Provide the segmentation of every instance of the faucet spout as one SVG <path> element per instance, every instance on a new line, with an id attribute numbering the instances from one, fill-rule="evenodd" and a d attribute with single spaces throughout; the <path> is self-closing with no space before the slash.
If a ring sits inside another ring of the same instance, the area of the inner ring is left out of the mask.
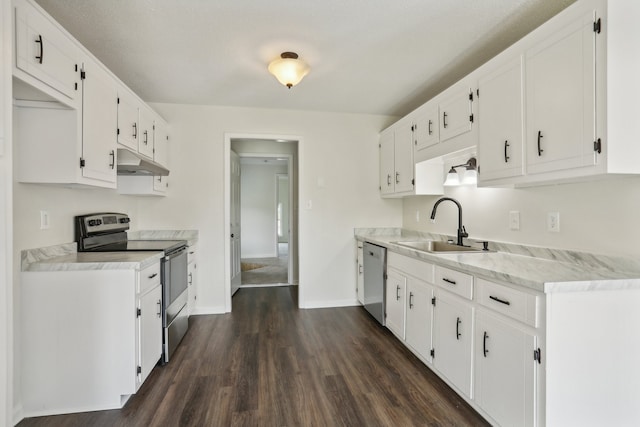
<path id="1" fill-rule="evenodd" d="M 448 197 L 443 197 L 438 199 L 434 205 L 431 214 L 430 219 L 434 222 L 438 206 L 445 201 L 451 201 L 457 206 L 458 210 L 458 220 L 457 241 L 457 245 L 463 246 L 463 238 L 468 237 L 466 230 L 462 223 L 462 207 L 460 203 L 456 200 L 452 198 Z"/>

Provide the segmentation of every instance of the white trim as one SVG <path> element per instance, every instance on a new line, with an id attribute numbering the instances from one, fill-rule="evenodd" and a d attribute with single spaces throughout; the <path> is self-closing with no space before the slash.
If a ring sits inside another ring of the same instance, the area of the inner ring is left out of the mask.
<path id="1" fill-rule="evenodd" d="M 286 140 L 289 141 L 297 141 L 297 164 L 298 200 L 300 200 L 303 157 L 303 137 L 292 135 L 270 134 L 236 133 L 224 133 L 224 147 L 223 151 L 224 161 L 223 171 L 224 202 L 223 228 L 224 232 L 224 261 L 225 299 L 224 312 L 231 312 L 232 308 L 231 297 L 230 254 L 230 172 L 229 168 L 230 164 L 231 140 L 236 139 Z M 298 217 L 297 233 L 295 237 L 298 241 L 296 247 L 298 263 L 298 278 L 301 273 L 300 262 L 301 257 L 299 243 L 301 239 L 302 221 L 301 213 L 299 210 Z M 304 286 L 298 286 L 298 295 L 299 307 L 303 307 L 304 295 Z M 289 261 L 291 266 L 293 257 L 290 245 Z M 254 156 L 268 157 L 267 153 L 256 154 Z M 292 165 L 293 161 L 289 161 L 289 171 L 291 176 Z M 292 188 L 292 180 L 290 180 L 290 188 Z M 290 202 L 290 210 L 294 204 Z M 292 189 L 290 195 L 294 195 Z M 248 156 L 246 153 L 242 156 Z M 290 200 L 294 200 L 292 196 Z"/>
<path id="2" fill-rule="evenodd" d="M 347 300 L 342 300 L 320 301 L 311 301 L 306 303 L 303 308 L 302 305 L 300 308 L 310 309 L 323 308 L 349 307 L 352 306 L 363 306 L 357 299 L 349 299 Z"/>
<path id="3" fill-rule="evenodd" d="M 270 287 L 286 287 L 293 286 L 288 283 L 268 283 L 266 284 L 248 284 L 240 285 L 240 288 L 251 288 Z"/>
<path id="4" fill-rule="evenodd" d="M 218 305 L 220 306 L 198 307 L 194 308 L 194 309 L 190 314 L 190 316 L 197 315 L 203 315 L 222 314 L 226 313 L 226 309 L 224 305 Z"/>

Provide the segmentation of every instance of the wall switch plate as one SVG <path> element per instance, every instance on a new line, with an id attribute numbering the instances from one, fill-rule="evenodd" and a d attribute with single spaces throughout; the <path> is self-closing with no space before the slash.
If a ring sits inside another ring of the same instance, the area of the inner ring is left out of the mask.
<path id="1" fill-rule="evenodd" d="M 45 210 L 41 210 L 40 213 L 40 229 L 49 229 L 50 225 L 50 217 L 49 212 Z"/>
<path id="2" fill-rule="evenodd" d="M 510 211 L 509 214 L 509 229 L 515 231 L 520 229 L 520 215 L 519 211 Z"/>
<path id="3" fill-rule="evenodd" d="M 560 216 L 559 212 L 548 212 L 547 219 L 547 230 L 550 232 L 559 232 L 560 230 Z"/>
<path id="4" fill-rule="evenodd" d="M 313 208 L 313 204 L 312 200 L 307 200 L 306 204 L 305 206 L 307 210 L 311 210 Z"/>
<path id="5" fill-rule="evenodd" d="M 416 221 L 417 222 L 419 223 L 420 221 L 420 211 L 418 210 L 417 209 L 415 215 Z"/>

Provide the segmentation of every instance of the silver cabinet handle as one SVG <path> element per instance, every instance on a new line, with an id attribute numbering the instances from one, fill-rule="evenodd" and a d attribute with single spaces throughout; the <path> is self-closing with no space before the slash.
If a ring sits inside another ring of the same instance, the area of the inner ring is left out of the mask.
<path id="1" fill-rule="evenodd" d="M 400 290 L 400 286 L 398 285 L 397 284 L 397 288 L 396 299 L 398 300 L 400 299 L 399 290 Z"/>
<path id="2" fill-rule="evenodd" d="M 157 313 L 157 317 L 160 318 L 161 316 L 161 309 L 162 303 L 161 305 L 161 300 L 158 300 L 157 303 L 158 310 Z"/>
<path id="3" fill-rule="evenodd" d="M 152 279 L 158 275 L 158 273 L 153 273 L 152 275 L 148 276 L 148 279 Z"/>
<path id="4" fill-rule="evenodd" d="M 137 123 L 133 123 L 133 138 L 136 139 L 137 139 Z"/>

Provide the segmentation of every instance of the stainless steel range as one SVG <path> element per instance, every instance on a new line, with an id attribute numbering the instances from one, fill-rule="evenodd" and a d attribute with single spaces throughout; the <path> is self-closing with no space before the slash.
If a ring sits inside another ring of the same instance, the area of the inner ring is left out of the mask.
<path id="1" fill-rule="evenodd" d="M 126 232 L 129 228 L 130 219 L 127 214 L 117 213 L 96 213 L 75 217 L 75 233 L 78 246 L 78 252 L 109 252 L 132 251 L 163 251 L 164 255 L 161 262 L 161 279 L 163 294 L 162 314 L 163 322 L 163 347 L 162 364 L 167 363 L 188 329 L 187 296 L 187 242 L 183 240 L 129 240 Z"/>

